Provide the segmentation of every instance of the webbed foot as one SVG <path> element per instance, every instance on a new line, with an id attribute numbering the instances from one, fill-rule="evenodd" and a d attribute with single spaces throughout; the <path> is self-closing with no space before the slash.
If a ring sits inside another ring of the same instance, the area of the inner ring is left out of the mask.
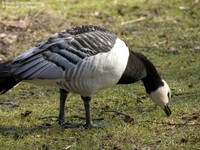
<path id="1" fill-rule="evenodd" d="M 66 129 L 69 128 L 77 128 L 84 125 L 82 124 L 84 123 L 74 123 L 64 122 L 60 124 L 60 126 Z"/>

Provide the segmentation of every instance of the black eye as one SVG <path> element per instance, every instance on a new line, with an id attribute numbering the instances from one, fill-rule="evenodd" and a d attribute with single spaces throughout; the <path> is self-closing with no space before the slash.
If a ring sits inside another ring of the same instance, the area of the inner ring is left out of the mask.
<path id="1" fill-rule="evenodd" d="M 170 92 L 168 92 L 167 95 L 169 99 L 171 99 L 170 94 Z"/>

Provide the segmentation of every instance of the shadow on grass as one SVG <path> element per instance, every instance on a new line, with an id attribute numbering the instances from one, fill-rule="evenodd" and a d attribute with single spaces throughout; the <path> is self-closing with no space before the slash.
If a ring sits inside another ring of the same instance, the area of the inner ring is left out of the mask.
<path id="1" fill-rule="evenodd" d="M 13 135 L 15 139 L 22 138 L 23 138 L 24 135 L 28 135 L 35 132 L 39 132 L 52 128 L 50 124 L 46 124 L 48 125 L 38 125 L 31 127 L 22 127 L 24 126 L 19 127 L 12 125 L 14 126 L 1 126 L 0 124 L 0 134 L 3 136 L 11 136 Z"/>

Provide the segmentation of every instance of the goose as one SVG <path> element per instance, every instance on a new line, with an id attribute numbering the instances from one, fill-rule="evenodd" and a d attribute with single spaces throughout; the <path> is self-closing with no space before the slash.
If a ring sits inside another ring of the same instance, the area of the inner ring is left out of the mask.
<path id="1" fill-rule="evenodd" d="M 12 60 L 4 62 L 0 64 L 0 95 L 5 93 L 16 85 L 21 82 L 28 82 L 37 85 L 58 87 L 60 90 L 60 106 L 58 118 L 59 124 L 66 128 L 81 126 L 77 123 L 72 123 L 65 121 L 65 103 L 69 92 L 70 93 L 75 93 L 80 95 L 83 101 L 85 110 L 85 121 L 84 126 L 88 128 L 93 127 L 99 127 L 91 122 L 90 107 L 91 96 L 98 90 L 106 88 L 116 84 L 130 84 L 140 80 L 142 81 L 147 94 L 154 103 L 164 110 L 167 116 L 171 116 L 171 111 L 168 104 L 171 98 L 171 94 L 170 89 L 166 81 L 162 79 L 155 67 L 143 54 L 130 50 L 122 40 L 113 33 L 106 29 L 101 27 L 90 25 L 83 25 L 70 28 L 62 31 L 51 36 L 34 47 L 29 49 Z"/>

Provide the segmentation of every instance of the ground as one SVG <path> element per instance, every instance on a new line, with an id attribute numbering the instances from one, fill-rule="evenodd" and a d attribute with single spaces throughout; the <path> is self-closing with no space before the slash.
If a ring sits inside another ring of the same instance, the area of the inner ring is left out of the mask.
<path id="1" fill-rule="evenodd" d="M 199 0 L 171 0 L 167 1 L 157 0 L 112 0 L 108 1 L 104 0 L 95 1 L 87 0 L 82 1 L 76 0 L 61 0 L 55 1 L 51 0 L 41 1 L 33 0 L 32 2 L 23 0 L 17 1 L 10 1 L 2 0 L 0 6 L 0 62 L 9 60 L 26 50 L 34 46 L 39 42 L 47 38 L 54 33 L 73 26 L 85 24 L 99 25 L 106 28 L 115 33 L 126 42 L 130 49 L 140 52 L 147 56 L 155 65 L 161 75 L 168 83 L 172 91 L 172 99 L 170 103 L 172 114 L 170 117 L 166 117 L 163 111 L 152 103 L 147 97 L 141 82 L 129 85 L 117 85 L 104 90 L 98 91 L 92 98 L 91 106 L 93 107 L 91 111 L 93 118 L 102 118 L 107 125 L 106 127 L 98 129 L 86 129 L 82 127 L 71 129 L 64 129 L 59 126 L 56 121 L 58 113 L 59 96 L 58 89 L 50 87 L 37 87 L 33 85 L 23 83 L 0 97 L 0 149 L 41 149 L 45 150 L 56 149 L 87 149 L 95 150 L 112 149 L 116 150 L 127 149 L 199 149 L 200 141 L 200 96 L 199 92 L 200 86 L 200 26 L 199 22 L 200 18 L 200 7 Z M 68 111 L 66 118 L 72 122 L 77 122 L 84 121 L 77 118 L 77 116 L 84 116 L 83 104 L 80 97 L 71 93 L 65 110 Z M 93 122 L 100 122 L 98 119 Z"/>

